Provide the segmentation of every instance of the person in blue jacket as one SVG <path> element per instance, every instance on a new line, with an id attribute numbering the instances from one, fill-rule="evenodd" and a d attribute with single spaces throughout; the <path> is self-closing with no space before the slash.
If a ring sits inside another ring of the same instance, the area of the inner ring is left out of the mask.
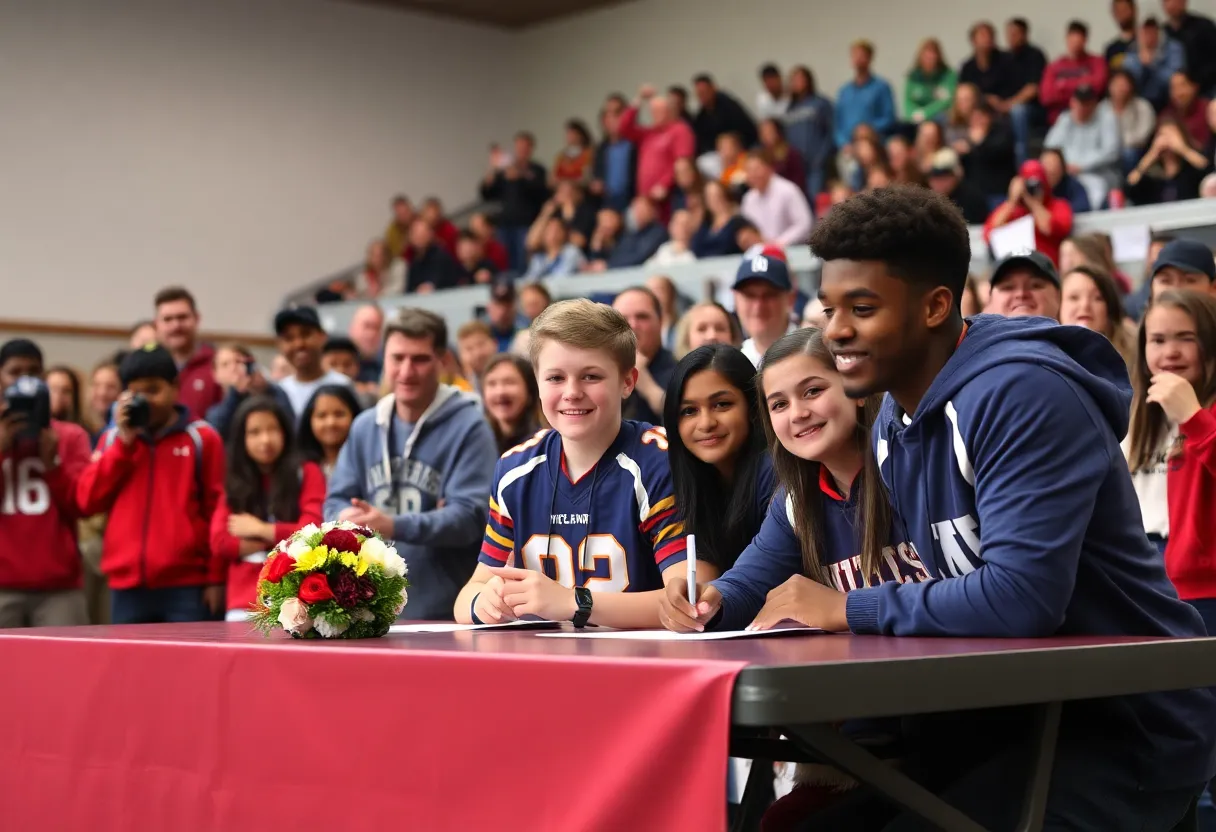
<path id="1" fill-rule="evenodd" d="M 962 317 L 959 304 L 971 259 L 967 229 L 958 211 L 945 198 L 923 189 L 896 187 L 863 193 L 840 204 L 814 229 L 810 246 L 824 262 L 819 296 L 827 319 L 825 334 L 848 393 L 853 398 L 887 392 L 873 432 L 875 452 L 896 518 L 934 580 L 866 586 L 846 594 L 813 585 L 817 599 L 803 599 L 799 619 L 807 625 L 862 634 L 1031 638 L 1058 635 L 1203 637 L 1203 623 L 1170 586 L 1162 560 L 1144 532 L 1139 506 L 1119 444 L 1128 429 L 1131 390 L 1124 362 L 1101 334 L 1039 318 Z M 1216 771 L 1216 695 L 1204 688 L 1065 704 L 1046 810 L 1047 829 L 1171 830 Z M 989 830 L 1013 829 L 1018 823 L 1031 765 L 1030 731 L 973 745 L 972 759 L 953 759 L 954 772 L 936 771 L 942 796 Z"/>

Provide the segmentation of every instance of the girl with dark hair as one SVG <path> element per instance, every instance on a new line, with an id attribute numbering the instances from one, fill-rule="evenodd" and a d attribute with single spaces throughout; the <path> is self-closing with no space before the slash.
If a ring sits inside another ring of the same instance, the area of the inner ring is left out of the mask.
<path id="1" fill-rule="evenodd" d="M 667 387 L 662 420 L 668 427 L 668 457 L 671 469 L 677 513 L 687 532 L 697 535 L 698 557 L 714 567 L 719 575 L 729 569 L 759 530 L 774 487 L 772 466 L 766 451 L 752 363 L 738 348 L 727 344 L 713 344 L 694 349 L 679 362 Z"/>
<path id="2" fill-rule="evenodd" d="M 761 418 L 779 485 L 761 529 L 732 568 L 716 581 L 698 586 L 696 610 L 689 605 L 684 581 L 670 581 L 660 610 L 666 628 L 683 632 L 713 629 L 767 628 L 785 618 L 800 620 L 799 587 L 809 579 L 844 592 L 886 581 L 922 581 L 928 574 L 911 546 L 892 543 L 892 514 L 870 446 L 870 428 L 882 403 L 880 394 L 856 401 L 845 396 L 838 370 L 819 329 L 801 329 L 780 338 L 764 355 L 758 379 Z"/>
<path id="3" fill-rule="evenodd" d="M 805 191 L 807 178 L 806 163 L 801 153 L 789 144 L 784 123 L 776 118 L 767 118 L 760 123 L 758 133 L 761 146 L 768 151 L 772 160 L 775 173 L 797 185 Z"/>
<path id="4" fill-rule="evenodd" d="M 563 180 L 568 180 L 586 184 L 590 178 L 594 153 L 593 141 L 589 130 L 584 122 L 578 119 L 569 119 L 565 125 L 565 143 L 555 160 L 552 172 L 553 185 Z"/>
<path id="5" fill-rule="evenodd" d="M 1216 633 L 1216 570 L 1212 570 L 1210 541 L 1216 536 L 1216 520 L 1210 510 L 1216 495 L 1216 299 L 1206 293 L 1166 291 L 1157 298 L 1147 312 L 1138 332 L 1138 360 L 1132 376 L 1134 392 L 1129 438 L 1125 446 L 1146 530 L 1164 554 L 1166 569 L 1181 598 L 1197 608 L 1210 633 Z"/>
<path id="6" fill-rule="evenodd" d="M 301 458 L 319 465 L 327 480 L 336 463 L 338 455 L 348 436 L 354 419 L 363 409 L 352 389 L 344 385 L 324 385 L 316 390 L 303 411 L 298 430 L 297 443 Z"/>
<path id="7" fill-rule="evenodd" d="M 539 387 L 531 363 L 521 356 L 509 353 L 495 355 L 489 360 L 483 377 L 482 392 L 486 417 L 494 433 L 500 455 L 522 443 L 539 431 L 545 425 L 540 409 Z"/>
<path id="8" fill-rule="evenodd" d="M 303 525 L 322 522 L 322 505 L 325 495 L 325 480 L 315 462 L 300 462 L 292 442 L 292 421 L 285 409 L 270 397 L 255 396 L 242 403 L 235 414 L 227 449 L 227 468 L 224 493 L 212 518 L 210 537 L 213 554 L 228 561 L 226 594 L 227 621 L 245 621 L 255 597 L 258 577 L 271 549 Z"/>

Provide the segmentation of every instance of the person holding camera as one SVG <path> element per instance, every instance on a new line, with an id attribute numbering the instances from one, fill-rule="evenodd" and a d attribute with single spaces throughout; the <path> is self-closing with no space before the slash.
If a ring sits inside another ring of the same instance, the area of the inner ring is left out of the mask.
<path id="1" fill-rule="evenodd" d="M 278 385 L 268 380 L 249 349 L 242 344 L 225 344 L 216 349 L 214 361 L 214 378 L 224 391 L 221 401 L 207 410 L 205 419 L 227 442 L 231 422 L 238 407 L 251 396 L 261 395 L 270 397 L 285 408 L 294 421 L 294 416 L 291 401 Z"/>
<path id="2" fill-rule="evenodd" d="M 226 563 L 212 554 L 209 534 L 212 517 L 223 493 L 225 466 L 222 442 L 215 430 L 203 421 L 192 421 L 185 406 L 178 403 L 178 369 L 172 355 L 163 347 L 151 345 L 126 355 L 119 368 L 124 389 L 115 406 L 115 425 L 103 435 L 91 462 L 78 479 L 77 500 L 83 514 L 109 513 L 102 549 L 102 567 L 111 587 L 112 623 L 188 622 L 210 619 L 223 612 Z"/>
<path id="3" fill-rule="evenodd" d="M 1028 160 L 1021 165 L 1018 175 L 1010 183 L 1007 199 L 998 206 L 988 218 L 984 226 L 984 240 L 989 240 L 993 230 L 1029 215 L 1034 219 L 1035 248 L 1049 257 L 1053 263 L 1058 263 L 1060 245 L 1071 233 L 1073 222 L 1073 211 L 1068 202 L 1053 195 L 1043 164 L 1037 160 Z"/>
<path id="4" fill-rule="evenodd" d="M 0 628 L 81 625 L 88 623 L 87 605 L 81 588 L 82 574 L 76 531 L 77 512 L 75 493 L 77 479 L 89 462 L 89 435 L 80 426 L 52 419 L 49 391 L 43 379 L 43 356 L 37 344 L 25 339 L 13 339 L 0 346 L 0 388 L 4 389 L 0 412 L 0 535 L 14 544 L 0 547 Z"/>

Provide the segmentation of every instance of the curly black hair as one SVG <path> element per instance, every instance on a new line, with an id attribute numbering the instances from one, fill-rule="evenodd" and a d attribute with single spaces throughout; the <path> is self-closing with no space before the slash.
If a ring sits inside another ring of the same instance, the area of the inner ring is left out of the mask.
<path id="1" fill-rule="evenodd" d="M 948 198 L 920 186 L 896 185 L 863 192 L 836 205 L 813 229 L 810 241 L 811 251 L 823 261 L 846 260 L 883 262 L 890 274 L 928 290 L 938 286 L 949 288 L 959 309 L 970 266 L 971 255 L 968 230 L 960 211 Z"/>

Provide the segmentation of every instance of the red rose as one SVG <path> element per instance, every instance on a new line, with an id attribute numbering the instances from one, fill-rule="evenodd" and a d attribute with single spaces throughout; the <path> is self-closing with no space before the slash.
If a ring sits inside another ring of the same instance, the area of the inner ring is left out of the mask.
<path id="1" fill-rule="evenodd" d="M 279 583 L 283 577 L 295 569 L 296 563 L 295 559 L 285 553 L 279 552 L 272 555 L 265 565 L 258 580 L 264 580 L 274 583 Z"/>
<path id="2" fill-rule="evenodd" d="M 314 573 L 306 577 L 301 583 L 298 594 L 299 599 L 305 603 L 312 604 L 333 599 L 335 596 L 328 583 L 326 576 L 322 573 Z"/>
<path id="3" fill-rule="evenodd" d="M 360 547 L 359 540 L 354 532 L 343 529 L 332 529 L 326 532 L 321 541 L 321 545 L 335 551 L 354 554 L 358 554 Z"/>

